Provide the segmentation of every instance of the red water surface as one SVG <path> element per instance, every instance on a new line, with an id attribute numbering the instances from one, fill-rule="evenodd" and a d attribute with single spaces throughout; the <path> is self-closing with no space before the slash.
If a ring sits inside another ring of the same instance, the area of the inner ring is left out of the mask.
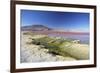
<path id="1" fill-rule="evenodd" d="M 68 35 L 66 34 L 70 35 L 68 34 L 73 35 L 89 35 L 89 32 L 67 32 L 55 31 L 33 31 L 34 33 L 43 34 L 57 34 L 62 35 L 60 34 Z"/>

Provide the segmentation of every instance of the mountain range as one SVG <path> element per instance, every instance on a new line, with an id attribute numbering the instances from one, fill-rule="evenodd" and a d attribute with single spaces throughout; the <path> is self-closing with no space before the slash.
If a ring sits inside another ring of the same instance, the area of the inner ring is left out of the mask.
<path id="1" fill-rule="evenodd" d="M 21 29 L 23 31 L 43 31 L 54 30 L 51 28 L 47 27 L 43 25 L 31 25 L 29 26 L 22 26 Z"/>
<path id="2" fill-rule="evenodd" d="M 24 31 L 32 31 L 38 33 L 43 33 L 41 34 L 46 33 L 51 33 L 64 34 L 83 34 L 81 35 L 86 34 L 90 34 L 87 32 L 76 32 L 72 31 L 74 32 L 70 31 L 64 31 L 58 30 L 51 28 L 50 28 L 46 26 L 42 25 L 35 24 L 37 25 L 33 24 L 35 25 L 23 26 L 22 25 L 21 30 Z"/>

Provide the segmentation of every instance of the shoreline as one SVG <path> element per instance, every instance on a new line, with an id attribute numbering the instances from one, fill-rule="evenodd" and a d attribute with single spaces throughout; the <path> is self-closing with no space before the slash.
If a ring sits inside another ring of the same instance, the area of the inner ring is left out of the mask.
<path id="1" fill-rule="evenodd" d="M 58 61 L 73 61 L 78 60 L 76 58 L 69 55 L 70 56 L 65 57 L 60 55 L 56 55 L 48 52 L 49 50 L 44 48 L 44 47 L 41 48 L 40 46 L 32 44 L 29 43 L 32 42 L 31 38 L 39 38 L 40 36 L 39 35 L 35 36 L 30 35 L 28 34 L 24 35 L 22 31 L 21 36 L 21 40 L 22 38 L 21 43 L 21 63 L 26 62 L 50 62 L 48 61 L 52 62 L 53 60 L 53 62 Z M 43 37 L 46 35 L 42 36 Z M 78 51 L 74 52 L 75 53 Z"/>

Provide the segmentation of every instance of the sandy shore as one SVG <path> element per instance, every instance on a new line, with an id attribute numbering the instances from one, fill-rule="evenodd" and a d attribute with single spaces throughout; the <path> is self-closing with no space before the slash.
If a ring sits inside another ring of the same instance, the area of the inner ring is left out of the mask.
<path id="1" fill-rule="evenodd" d="M 48 52 L 48 49 L 46 49 L 43 47 L 35 45 L 30 43 L 32 40 L 31 38 L 38 38 L 42 36 L 37 35 L 39 36 L 34 36 L 30 35 L 26 34 L 28 35 L 23 35 L 23 32 L 21 35 L 21 52 L 20 50 L 21 56 L 20 54 L 21 58 L 21 63 L 28 62 L 44 62 L 48 61 L 46 62 L 51 61 L 72 61 L 77 60 L 73 57 L 69 56 L 65 57 L 58 55 L 53 54 Z"/>

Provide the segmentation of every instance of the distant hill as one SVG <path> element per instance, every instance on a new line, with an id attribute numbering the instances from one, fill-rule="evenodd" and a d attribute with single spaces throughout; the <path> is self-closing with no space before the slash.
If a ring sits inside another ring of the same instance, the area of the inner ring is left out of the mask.
<path id="1" fill-rule="evenodd" d="M 23 31 L 43 31 L 52 30 L 52 28 L 47 27 L 43 25 L 31 25 L 29 26 L 22 26 L 21 29 Z"/>
<path id="2" fill-rule="evenodd" d="M 35 24 L 37 25 L 24 26 L 21 27 L 21 30 L 24 31 L 31 31 L 41 34 L 39 33 L 46 34 L 59 34 L 59 35 L 63 34 L 61 35 L 66 34 L 67 35 L 68 34 L 73 35 L 71 34 L 80 35 L 89 35 L 89 32 L 74 32 L 66 31 L 58 30 L 51 28 L 48 27 L 43 25 L 39 25 Z"/>

